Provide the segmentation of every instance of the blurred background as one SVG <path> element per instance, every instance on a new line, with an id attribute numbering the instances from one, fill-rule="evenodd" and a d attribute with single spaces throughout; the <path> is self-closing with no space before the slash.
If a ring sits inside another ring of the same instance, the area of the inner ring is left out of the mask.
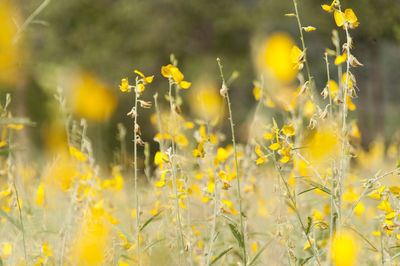
<path id="1" fill-rule="evenodd" d="M 167 104 L 164 98 L 169 85 L 160 73 L 161 66 L 169 63 L 171 52 L 178 59 L 180 68 L 192 85 L 188 91 L 182 91 L 184 112 L 192 117 L 206 119 L 197 106 L 196 95 L 206 87 L 212 96 L 218 93 L 220 84 L 218 69 L 215 59 L 219 56 L 223 61 L 225 73 L 237 70 L 240 77 L 231 85 L 235 118 L 241 140 L 246 141 L 247 118 L 254 111 L 253 80 L 259 80 L 258 49 L 268 37 L 277 32 L 286 32 L 300 48 L 301 46 L 296 18 L 283 16 L 294 11 L 292 0 L 262 0 L 91 0 L 45 1 L 43 10 L 24 27 L 24 22 L 44 2 L 40 0 L 0 0 L 0 87 L 2 104 L 6 93 L 12 94 L 12 108 L 15 116 L 29 117 L 37 125 L 20 133 L 20 145 L 34 147 L 28 152 L 31 156 L 42 150 L 49 152 L 65 139 L 64 114 L 55 96 L 61 90 L 65 96 L 67 109 L 76 118 L 84 117 L 88 120 L 89 128 L 88 134 L 93 142 L 98 161 L 109 161 L 118 146 L 118 122 L 127 128 L 127 140 L 133 139 L 132 122 L 126 115 L 133 103 L 133 95 L 120 92 L 119 87 L 122 78 L 134 79 L 133 70 L 138 69 L 146 75 L 155 75 L 154 82 L 146 88 L 143 100 L 153 100 L 153 95 L 158 91 L 161 107 Z M 360 96 L 354 100 L 357 109 L 350 116 L 357 120 L 362 134 L 362 144 L 366 149 L 371 140 L 379 138 L 389 141 L 397 134 L 400 110 L 400 2 L 396 0 L 345 0 L 340 2 L 344 8 L 353 8 L 361 25 L 352 34 L 355 47 L 353 53 L 365 67 L 354 69 Z M 332 29 L 337 28 L 332 15 L 322 10 L 320 6 L 331 2 L 316 0 L 298 0 L 300 16 L 303 26 L 315 26 L 317 30 L 305 34 L 308 57 L 318 92 L 322 91 L 327 81 L 325 63 L 323 59 L 325 48 L 334 49 L 331 41 Z M 143 110 L 139 118 L 144 140 L 151 142 L 157 130 L 148 122 L 155 108 Z M 214 106 L 220 102 L 210 100 L 209 105 Z M 332 65 L 331 77 L 337 79 Z M 127 141 L 129 150 L 132 143 Z M 158 147 L 152 144 L 153 151 Z"/>

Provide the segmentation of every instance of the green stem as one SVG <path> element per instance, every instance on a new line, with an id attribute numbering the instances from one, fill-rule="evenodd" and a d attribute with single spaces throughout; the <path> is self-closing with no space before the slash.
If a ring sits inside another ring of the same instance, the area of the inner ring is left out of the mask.
<path id="1" fill-rule="evenodd" d="M 301 42 L 302 44 L 302 48 L 303 52 L 304 52 L 306 69 L 308 77 L 308 80 L 311 84 L 311 77 L 310 70 L 307 58 L 307 55 L 305 43 L 303 33 L 303 29 L 300 21 L 298 9 L 297 2 L 297 0 L 293 0 L 293 2 L 295 9 L 296 17 L 299 29 Z"/>
<path id="2" fill-rule="evenodd" d="M 171 131 L 172 141 L 171 139 L 172 157 L 172 166 L 173 184 L 173 188 L 175 196 L 176 220 L 178 224 L 178 233 L 180 237 L 178 241 L 178 246 L 182 251 L 184 247 L 184 240 L 181 220 L 180 213 L 179 200 L 177 186 L 176 152 L 175 141 L 175 129 L 176 123 L 175 112 L 172 97 L 172 86 L 173 82 L 171 78 L 169 78 L 169 92 L 170 110 L 172 119 L 171 126 L 172 130 Z M 180 258 L 181 254 L 179 251 L 179 256 Z"/>
<path id="3" fill-rule="evenodd" d="M 242 250 L 243 261 L 244 265 L 247 265 L 247 257 L 245 239 L 245 234 L 243 220 L 242 204 L 240 180 L 238 163 L 237 154 L 236 142 L 235 137 L 234 126 L 230 99 L 228 91 L 229 90 L 227 86 L 226 85 L 222 69 L 222 65 L 220 60 L 221 59 L 217 58 L 217 61 L 219 68 L 222 81 L 222 90 L 226 90 L 223 94 L 227 102 L 228 110 L 229 114 L 229 118 L 231 130 L 232 140 L 234 152 L 235 167 L 237 184 L 237 195 L 239 203 L 239 209 L 240 229 L 241 235 L 243 239 L 243 243 L 244 243 Z"/>
<path id="4" fill-rule="evenodd" d="M 137 241 L 137 253 L 139 264 L 140 266 L 141 264 L 140 251 L 140 211 L 138 189 L 138 185 L 137 154 L 137 129 L 136 131 L 137 126 L 138 108 L 137 110 L 138 104 L 137 106 L 138 100 L 138 92 L 136 91 L 138 83 L 136 79 L 136 84 L 134 92 L 135 95 L 134 100 L 135 101 L 134 108 L 134 113 L 135 111 L 134 118 L 134 184 L 136 203 L 136 219 Z"/>

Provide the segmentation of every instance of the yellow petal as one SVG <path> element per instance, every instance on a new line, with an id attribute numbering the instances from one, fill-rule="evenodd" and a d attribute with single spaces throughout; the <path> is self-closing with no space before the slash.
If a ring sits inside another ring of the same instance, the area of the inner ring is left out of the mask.
<path id="1" fill-rule="evenodd" d="M 329 12 L 329 13 L 333 12 L 333 7 L 325 4 L 321 6 L 323 10 Z"/>
<path id="2" fill-rule="evenodd" d="M 179 81 L 179 85 L 182 89 L 186 89 L 190 88 L 191 84 L 190 82 L 185 81 L 181 81 L 180 83 Z"/>
<path id="3" fill-rule="evenodd" d="M 135 73 L 143 78 L 145 78 L 145 77 L 140 71 L 136 70 L 134 70 L 134 74 Z"/>
<path id="4" fill-rule="evenodd" d="M 170 69 L 172 68 L 170 67 L 174 67 L 170 64 L 166 65 L 168 66 L 162 66 L 161 70 L 161 74 L 165 77 L 168 78 L 172 75 Z"/>
<path id="5" fill-rule="evenodd" d="M 357 22 L 357 18 L 355 14 L 352 9 L 346 9 L 344 15 L 345 20 L 349 22 L 349 23 L 353 23 Z"/>
<path id="6" fill-rule="evenodd" d="M 146 77 L 144 77 L 144 82 L 147 83 L 152 83 L 153 79 L 154 79 L 154 75 Z"/>
<path id="7" fill-rule="evenodd" d="M 310 32 L 316 30 L 316 28 L 312 26 L 306 26 L 308 27 L 303 27 L 303 28 L 306 32 Z"/>
<path id="8" fill-rule="evenodd" d="M 279 149 L 281 146 L 279 143 L 274 143 L 270 145 L 269 148 L 274 151 Z"/>
<path id="9" fill-rule="evenodd" d="M 337 26 L 339 27 L 343 26 L 345 21 L 344 20 L 344 14 L 341 12 L 337 10 L 335 10 L 334 13 L 334 19 Z"/>
<path id="10" fill-rule="evenodd" d="M 335 65 L 339 65 L 345 62 L 347 58 L 347 53 L 345 52 L 341 55 L 336 57 L 335 62 L 334 61 Z"/>

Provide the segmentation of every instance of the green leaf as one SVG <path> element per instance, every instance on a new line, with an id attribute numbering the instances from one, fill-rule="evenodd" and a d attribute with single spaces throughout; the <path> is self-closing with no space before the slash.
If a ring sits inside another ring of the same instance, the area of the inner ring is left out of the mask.
<path id="1" fill-rule="evenodd" d="M 249 266 L 250 266 L 254 265 L 257 260 L 262 253 L 267 247 L 271 242 L 272 244 L 272 240 L 269 241 L 263 245 L 263 246 L 250 261 L 248 265 Z"/>
<path id="2" fill-rule="evenodd" d="M 230 247 L 220 253 L 219 255 L 214 258 L 209 265 L 212 265 L 225 255 L 227 253 L 234 248 L 232 247 Z"/>
<path id="3" fill-rule="evenodd" d="M 161 211 L 152 216 L 140 227 L 139 231 L 141 231 L 154 220 L 163 212 Z"/>
<path id="4" fill-rule="evenodd" d="M 231 224 L 229 224 L 230 229 L 233 235 L 236 239 L 238 241 L 239 247 L 243 248 L 244 246 L 244 240 L 242 235 L 235 225 Z"/>
<path id="5" fill-rule="evenodd" d="M 309 180 L 303 180 L 303 182 L 307 183 L 315 188 L 317 188 L 321 190 L 330 195 L 331 195 L 331 190 L 328 188 L 316 182 Z"/>
<path id="6" fill-rule="evenodd" d="M 306 231 L 305 230 L 306 235 L 308 235 L 310 231 L 312 224 L 312 219 L 309 215 L 307 218 L 307 222 Z"/>

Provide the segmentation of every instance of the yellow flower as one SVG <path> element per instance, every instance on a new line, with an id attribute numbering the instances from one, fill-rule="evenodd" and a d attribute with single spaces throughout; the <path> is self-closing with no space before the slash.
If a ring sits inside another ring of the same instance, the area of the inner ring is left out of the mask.
<path id="1" fill-rule="evenodd" d="M 284 32 L 275 32 L 268 38 L 264 41 L 258 51 L 256 59 L 258 68 L 262 71 L 267 73 L 271 75 L 280 81 L 286 83 L 290 82 L 295 78 L 298 70 L 293 68 L 290 55 L 294 42 L 290 35 Z"/>
<path id="2" fill-rule="evenodd" d="M 358 27 L 359 23 L 357 18 L 355 14 L 352 9 L 346 9 L 344 13 L 340 11 L 336 10 L 335 9 L 334 15 L 334 19 L 337 26 L 339 27 L 343 26 L 344 29 L 344 24 L 347 22 L 351 29 L 352 28 Z"/>
<path id="3" fill-rule="evenodd" d="M 282 131 L 282 133 L 285 135 L 291 136 L 295 135 L 295 130 L 293 126 L 291 125 L 287 126 L 288 125 L 283 126 Z"/>
<path id="4" fill-rule="evenodd" d="M 280 143 L 274 143 L 270 145 L 269 148 L 274 151 L 279 149 L 281 147 Z"/>
<path id="5" fill-rule="evenodd" d="M 357 260 L 360 249 L 356 238 L 350 233 L 345 231 L 335 236 L 332 247 L 332 260 L 336 266 L 349 266 L 358 265 Z"/>
<path id="6" fill-rule="evenodd" d="M 129 84 L 128 80 L 124 78 L 124 79 L 121 80 L 121 85 L 119 87 L 122 92 L 129 92 L 130 90 Z"/>
<path id="7" fill-rule="evenodd" d="M 389 204 L 388 199 L 387 199 L 385 200 L 384 200 L 380 203 L 378 204 L 377 209 L 383 210 L 384 211 L 388 214 L 394 211 L 393 210 L 391 207 L 390 202 Z"/>
<path id="8" fill-rule="evenodd" d="M 7 259 L 10 255 L 12 252 L 13 247 L 11 243 L 4 243 L 3 245 L 1 258 L 3 259 Z"/>
<path id="9" fill-rule="evenodd" d="M 304 56 L 304 52 L 300 50 L 300 48 L 295 45 L 294 45 L 291 50 L 291 52 L 290 56 L 293 68 L 294 69 L 301 69 L 303 63 L 305 58 Z"/>
<path id="10" fill-rule="evenodd" d="M 202 80 L 204 81 L 199 82 L 194 86 L 189 95 L 190 107 L 194 114 L 201 119 L 208 122 L 211 122 L 211 124 L 216 124 L 220 119 L 223 115 L 223 104 L 222 99 L 219 93 L 219 87 L 213 82 L 206 80 Z"/>
<path id="11" fill-rule="evenodd" d="M 262 91 L 258 86 L 255 86 L 253 90 L 253 95 L 256 101 L 259 101 L 261 97 Z"/>
<path id="12" fill-rule="evenodd" d="M 14 42 L 16 35 L 18 31 L 18 25 L 21 25 L 20 16 L 16 7 L 14 3 L 17 3 L 14 1 L 0 1 L 0 62 L 0 82 L 9 85 L 13 85 L 18 82 L 21 78 L 21 71 L 19 67 L 21 64 L 20 60 L 26 57 L 23 47 L 21 47 L 24 42 L 22 41 Z"/>
<path id="13" fill-rule="evenodd" d="M 306 32 L 310 32 L 316 30 L 316 28 L 312 26 L 306 26 L 308 27 L 303 27 L 303 28 Z"/>
<path id="14" fill-rule="evenodd" d="M 86 156 L 81 152 L 77 149 L 73 147 L 70 147 L 69 149 L 71 157 L 72 156 L 79 161 L 86 162 L 87 160 Z"/>
<path id="15" fill-rule="evenodd" d="M 260 146 L 257 145 L 255 148 L 255 152 L 259 157 L 256 162 L 256 165 L 259 165 L 264 163 L 265 162 L 265 158 L 264 155 L 261 150 Z"/>
<path id="16" fill-rule="evenodd" d="M 165 77 L 168 78 L 172 77 L 173 80 L 183 89 L 188 89 L 191 85 L 191 83 L 183 80 L 184 78 L 184 76 L 180 70 L 176 67 L 171 64 L 166 65 L 168 66 L 162 66 L 161 70 L 161 74 Z"/>
<path id="17" fill-rule="evenodd" d="M 345 52 L 341 55 L 336 57 L 334 64 L 335 62 L 335 65 L 339 65 L 345 62 L 347 58 L 347 52 Z"/>
<path id="18" fill-rule="evenodd" d="M 43 206 L 44 198 L 44 192 L 43 183 L 41 183 L 38 188 L 36 193 L 37 195 L 37 196 L 35 200 L 36 204 L 39 206 Z"/>
<path id="19" fill-rule="evenodd" d="M 334 8 L 333 7 L 336 1 L 337 0 L 332 0 L 334 1 L 330 4 L 332 5 L 327 5 L 325 4 L 321 6 L 323 10 L 329 12 L 329 13 L 333 12 Z"/>
<path id="20" fill-rule="evenodd" d="M 70 83 L 70 91 L 68 99 L 73 111 L 76 115 L 90 119 L 95 121 L 99 121 L 107 119 L 115 109 L 117 101 L 116 96 L 110 91 L 109 87 L 92 74 L 82 72 L 74 75 Z"/>
<path id="21" fill-rule="evenodd" d="M 138 70 L 134 70 L 134 74 L 135 73 L 143 78 L 144 83 L 152 83 L 153 79 L 154 79 L 154 75 L 150 76 L 147 76 L 147 77 L 139 71 Z"/>

